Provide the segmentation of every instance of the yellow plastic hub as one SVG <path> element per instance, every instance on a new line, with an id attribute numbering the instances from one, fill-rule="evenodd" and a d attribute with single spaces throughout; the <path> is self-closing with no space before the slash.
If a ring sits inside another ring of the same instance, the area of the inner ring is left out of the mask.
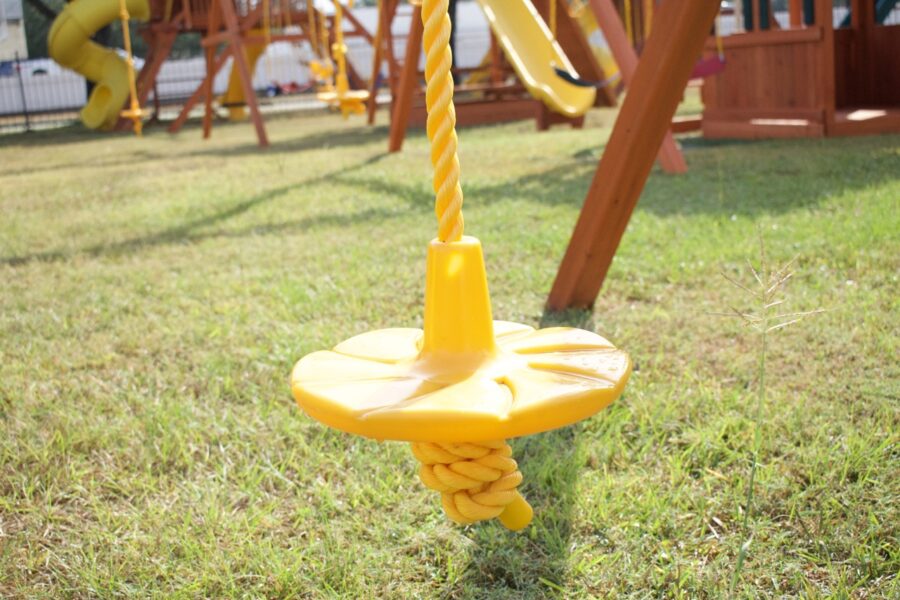
<path id="1" fill-rule="evenodd" d="M 387 329 L 358 335 L 337 345 L 332 351 L 315 352 L 298 361 L 292 375 L 292 389 L 299 406 L 317 420 L 344 431 L 380 440 L 447 443 L 485 442 L 551 430 L 585 418 L 601 410 L 620 395 L 632 368 L 628 355 L 597 334 L 573 328 L 557 327 L 537 330 L 525 325 L 492 320 L 481 245 L 476 238 L 464 237 L 459 242 L 432 242 L 428 250 L 424 330 L 405 328 Z"/>

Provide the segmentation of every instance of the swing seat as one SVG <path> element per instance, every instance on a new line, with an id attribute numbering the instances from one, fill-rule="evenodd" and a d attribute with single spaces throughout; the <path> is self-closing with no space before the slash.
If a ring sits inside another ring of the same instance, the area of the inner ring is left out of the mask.
<path id="1" fill-rule="evenodd" d="M 135 109 L 128 108 L 124 109 L 120 112 L 120 117 L 123 118 L 133 120 L 138 120 L 150 115 L 151 111 L 144 109 L 139 108 Z"/>
<path id="2" fill-rule="evenodd" d="M 481 442 L 526 435 L 561 427 L 595 414 L 620 396 L 632 368 L 628 355 L 594 332 L 559 326 L 541 330 L 516 323 L 493 321 L 480 242 L 476 238 L 464 237 L 460 241 L 448 243 L 433 241 L 428 248 L 424 329 L 394 328 L 362 334 L 338 344 L 332 351 L 315 352 L 298 361 L 292 373 L 292 390 L 298 405 L 316 420 L 347 432 L 381 440 L 447 443 Z"/>
<path id="3" fill-rule="evenodd" d="M 723 71 L 725 67 L 725 59 L 718 57 L 713 57 L 711 58 L 701 59 L 695 66 L 690 76 L 690 79 L 700 79 L 709 77 L 717 74 Z"/>
<path id="4" fill-rule="evenodd" d="M 363 114 L 366 110 L 366 103 L 369 98 L 369 92 L 365 90 L 350 90 L 343 92 L 339 92 L 335 90 L 330 90 L 317 93 L 317 99 L 339 109 L 345 118 L 350 114 Z"/>

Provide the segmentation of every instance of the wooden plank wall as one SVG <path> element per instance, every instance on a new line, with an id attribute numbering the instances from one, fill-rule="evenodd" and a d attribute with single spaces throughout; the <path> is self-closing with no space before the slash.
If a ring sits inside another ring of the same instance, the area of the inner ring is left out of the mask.
<path id="1" fill-rule="evenodd" d="M 774 118 L 807 118 L 818 113 L 824 104 L 820 82 L 822 78 L 822 68 L 818 53 L 822 38 L 821 27 L 812 27 L 798 30 L 777 30 L 745 33 L 726 37 L 723 41 L 726 58 L 726 68 L 720 73 L 705 80 L 701 95 L 705 106 L 704 119 L 729 120 L 729 113 L 736 119 L 745 118 L 751 111 Z M 706 53 L 715 52 L 714 40 L 707 42 Z"/>

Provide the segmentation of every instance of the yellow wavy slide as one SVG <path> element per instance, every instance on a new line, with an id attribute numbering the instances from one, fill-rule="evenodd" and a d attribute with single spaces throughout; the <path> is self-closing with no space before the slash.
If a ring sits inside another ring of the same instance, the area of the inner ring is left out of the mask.
<path id="1" fill-rule="evenodd" d="M 129 94 L 128 71 L 126 61 L 114 50 L 102 46 L 89 40 L 97 31 L 119 17 L 119 0 L 75 0 L 68 4 L 55 20 L 48 35 L 48 51 L 52 59 L 63 67 L 76 71 L 96 84 L 86 104 L 80 114 L 82 122 L 88 127 L 94 129 L 111 129 L 116 123 Z M 127 9 L 132 19 L 146 21 L 150 15 L 148 0 L 125 0 Z"/>
<path id="2" fill-rule="evenodd" d="M 560 77 L 553 68 L 560 68 L 578 77 L 577 73 L 530 0 L 477 0 L 511 65 L 531 95 L 540 100 L 553 111 L 569 117 L 581 116 L 594 104 L 596 92 L 594 88 L 574 85 Z"/>

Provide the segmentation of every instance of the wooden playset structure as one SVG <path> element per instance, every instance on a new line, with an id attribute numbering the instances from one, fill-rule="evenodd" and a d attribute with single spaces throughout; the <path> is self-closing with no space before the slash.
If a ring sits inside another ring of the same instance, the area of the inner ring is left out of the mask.
<path id="1" fill-rule="evenodd" d="M 480 66 L 468 68 L 454 67 L 454 74 L 460 81 L 455 90 L 457 123 L 461 126 L 519 120 L 534 118 L 539 129 L 543 130 L 556 123 L 567 123 L 575 127 L 582 127 L 583 117 L 567 117 L 550 111 L 545 104 L 529 95 L 525 87 L 516 77 L 514 70 L 503 53 L 495 33 L 490 30 L 490 48 Z M 426 116 L 424 97 L 424 73 L 419 67 L 422 54 L 422 25 L 419 6 L 413 5 L 403 60 L 398 60 L 393 30 L 400 4 L 399 0 L 383 0 L 380 5 L 378 25 L 375 36 L 368 116 L 370 124 L 374 122 L 375 111 L 376 81 L 383 64 L 387 64 L 387 81 L 391 94 L 391 120 L 389 148 L 392 152 L 401 150 L 407 127 L 424 125 Z M 579 74 L 586 79 L 600 82 L 607 77 L 590 48 L 586 39 L 573 17 L 562 6 L 554 10 L 557 41 Z M 615 89 L 599 88 L 596 98 L 596 106 L 613 106 L 617 103 Z M 534 0 L 533 5 L 548 21 L 551 5 L 556 0 Z"/>
<path id="2" fill-rule="evenodd" d="M 702 122 L 703 136 L 713 138 L 812 137 L 900 132 L 900 25 L 882 25 L 897 0 L 850 0 L 850 16 L 836 28 L 832 0 L 790 0 L 787 28 L 778 24 L 767 0 L 744 0 L 742 15 L 744 32 L 724 37 L 724 52 L 728 68 L 704 84 L 701 95 L 705 106 Z M 713 51 L 708 42 L 705 51 Z"/>
<path id="3" fill-rule="evenodd" d="M 619 10 L 612 2 L 604 2 L 596 7 L 556 0 L 531 0 L 534 7 L 553 32 L 556 39 L 583 81 L 597 83 L 596 106 L 615 106 L 621 88 L 630 86 L 638 60 L 638 55 L 619 15 Z M 490 51 L 479 67 L 453 69 L 458 78 L 470 77 L 456 88 L 456 106 L 458 123 L 463 126 L 534 118 L 539 129 L 543 130 L 556 123 L 567 123 L 580 128 L 584 117 L 568 118 L 553 112 L 543 103 L 528 95 L 502 51 L 495 32 L 490 31 Z M 387 81 L 391 94 L 389 151 L 401 150 L 407 127 L 424 125 L 425 116 L 423 74 L 419 69 L 422 40 L 422 26 L 417 7 L 413 6 L 404 59 L 400 62 L 396 56 L 393 25 L 397 16 L 398 0 L 385 0 L 381 4 L 378 26 L 375 36 L 372 73 L 369 82 L 368 122 L 374 123 L 376 104 L 376 82 L 383 63 L 387 63 Z M 576 16 L 578 10 L 592 10 L 621 73 L 621 80 L 608 85 L 610 78 L 598 61 Z M 659 158 L 662 168 L 669 173 L 686 173 L 687 166 L 671 132 L 667 132 L 660 147 Z M 679 124 L 673 121 L 673 131 L 679 131 Z"/>
<path id="4" fill-rule="evenodd" d="M 204 102 L 203 136 L 209 137 L 213 122 L 213 80 L 231 57 L 242 93 L 240 94 L 255 128 L 260 146 L 268 146 L 266 131 L 252 84 L 253 65 L 247 59 L 249 50 L 255 48 L 258 56 L 260 47 L 279 41 L 298 43 L 309 41 L 314 50 L 324 53 L 334 40 L 334 15 L 325 15 L 315 8 L 313 0 L 251 0 L 247 2 L 232 0 L 150 0 L 151 19 L 140 31 L 150 48 L 137 81 L 137 100 L 142 105 L 146 103 L 162 64 L 168 56 L 177 35 L 194 33 L 201 35 L 206 58 L 206 75 L 169 128 L 169 132 L 177 132 L 184 124 L 193 108 L 200 102 Z M 349 24 L 349 28 L 343 28 L 343 37 L 359 37 L 372 44 L 373 37 L 346 7 L 343 11 L 343 20 Z M 354 87 L 364 87 L 364 82 L 351 63 L 346 62 L 347 75 Z M 319 39 L 324 35 L 330 39 Z"/>

